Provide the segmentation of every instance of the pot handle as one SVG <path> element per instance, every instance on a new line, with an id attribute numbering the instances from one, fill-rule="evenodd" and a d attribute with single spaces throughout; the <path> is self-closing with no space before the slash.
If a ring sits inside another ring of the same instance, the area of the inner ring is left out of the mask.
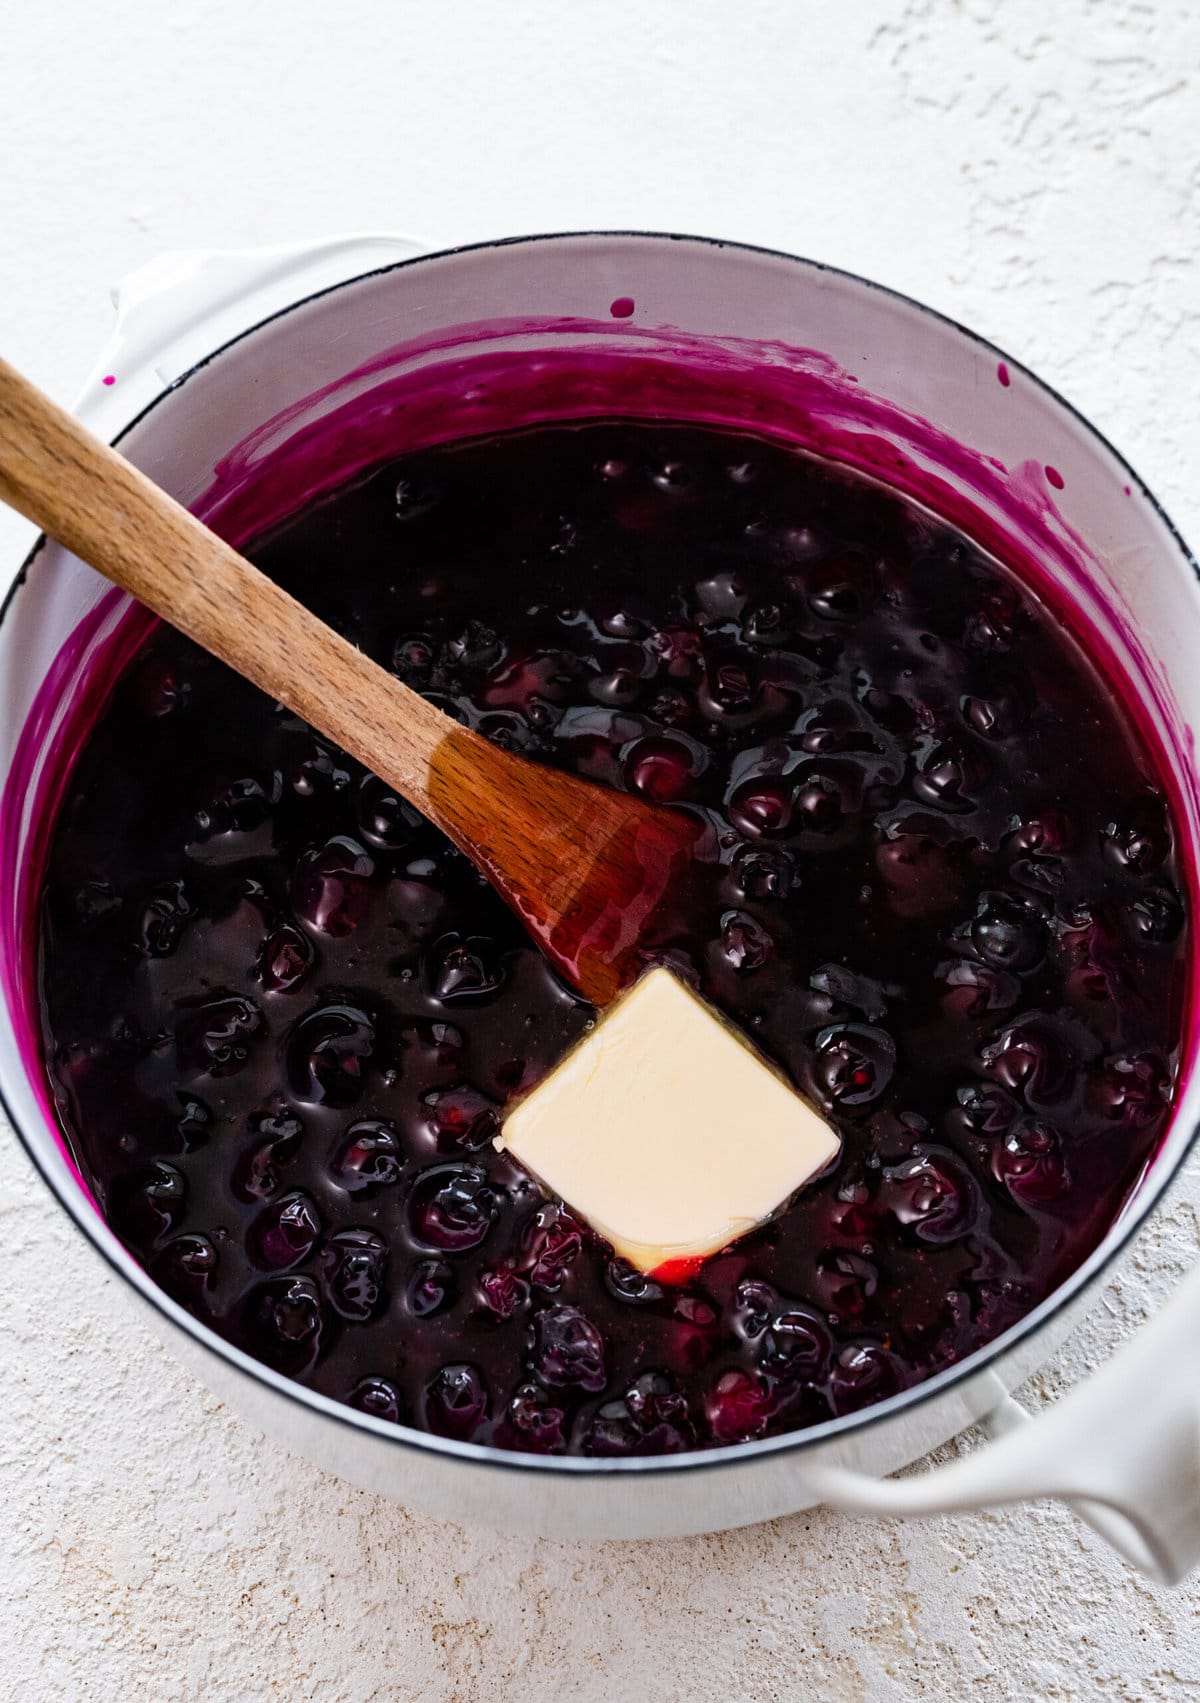
<path id="1" fill-rule="evenodd" d="M 95 430 L 129 419 L 215 349 L 284 308 L 332 286 L 429 251 L 431 244 L 416 237 L 396 234 L 351 234 L 318 241 L 241 250 L 177 250 L 158 255 L 122 279 L 111 291 L 117 321 L 74 410 Z"/>
<path id="2" fill-rule="evenodd" d="M 842 1467 L 816 1467 L 805 1481 L 822 1501 L 841 1509 L 875 1514 L 922 1515 L 967 1511 L 1037 1498 L 1060 1498 L 1134 1566 L 1158 1583 L 1176 1585 L 1200 1560 L 1200 1356 L 1196 1351 L 1197 1322 L 1200 1318 L 1200 1266 L 1191 1272 L 1167 1306 L 1103 1367 L 1034 1419 L 1007 1394 L 982 1423 L 992 1442 L 962 1458 L 911 1477 L 881 1480 Z"/>

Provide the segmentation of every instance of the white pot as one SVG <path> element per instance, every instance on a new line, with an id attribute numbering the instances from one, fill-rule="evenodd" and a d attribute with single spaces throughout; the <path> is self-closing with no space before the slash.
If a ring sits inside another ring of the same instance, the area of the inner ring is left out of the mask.
<path id="1" fill-rule="evenodd" d="M 766 379 L 776 416 L 800 439 L 922 490 L 941 480 L 938 505 L 977 535 L 1013 536 L 1036 557 L 1130 678 L 1180 783 L 1177 804 L 1193 847 L 1200 845 L 1200 814 L 1189 729 L 1200 717 L 1198 570 L 1161 510 L 1113 450 L 1056 395 L 988 344 L 916 304 L 855 278 L 782 255 L 696 240 L 634 235 L 587 235 L 527 240 L 431 255 L 398 238 L 360 238 L 259 253 L 171 255 L 142 271 L 119 291 L 117 330 L 78 406 L 81 417 L 181 500 L 230 524 L 257 501 L 256 471 L 299 449 L 304 429 L 353 397 L 408 396 L 407 428 L 428 440 L 501 423 L 512 386 L 551 372 L 564 350 L 639 362 L 641 407 L 664 406 L 680 365 L 706 369 L 700 388 L 712 406 Z M 1064 1496 L 1150 1575 L 1175 1581 L 1200 1558 L 1200 1361 L 1192 1349 L 1200 1274 L 1103 1370 L 1030 1425 L 1008 1394 L 1056 1347 L 1095 1295 L 1098 1277 L 1159 1200 L 1200 1125 L 1200 1074 L 1189 1072 L 1167 1139 L 1122 1218 L 1077 1273 L 1020 1324 L 971 1359 L 873 1408 L 800 1434 L 679 1457 L 607 1461 L 523 1457 L 445 1440 L 373 1419 L 292 1383 L 219 1339 L 160 1292 L 98 1216 L 51 1120 L 23 971 L 33 920 L 29 897 L 51 748 L 66 737 L 95 671 L 110 667 L 131 633 L 128 601 L 64 551 L 42 542 L 6 605 L 0 630 L 0 770 L 6 777 L 0 855 L 0 944 L 8 1021 L 0 1030 L 0 1088 L 17 1130 L 43 1176 L 80 1229 L 143 1301 L 174 1350 L 222 1397 L 287 1444 L 348 1479 L 440 1515 L 569 1536 L 670 1536 L 735 1526 L 823 1502 L 877 1512 L 923 1513 L 1047 1495 Z M 881 1478 L 982 1418 L 996 1440 L 946 1468 L 896 1482 Z M 568 385 L 554 406 L 579 412 L 598 398 Z M 353 429 L 344 443 L 348 459 L 370 451 Z M 623 296 L 637 304 L 632 319 L 609 312 Z"/>

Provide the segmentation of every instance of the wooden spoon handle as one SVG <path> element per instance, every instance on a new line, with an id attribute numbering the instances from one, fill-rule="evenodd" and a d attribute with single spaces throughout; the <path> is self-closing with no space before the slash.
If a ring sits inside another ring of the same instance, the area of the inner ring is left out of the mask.
<path id="1" fill-rule="evenodd" d="M 67 548 L 373 769 L 437 822 L 444 818 L 427 791 L 433 752 L 456 724 L 342 638 L 213 534 L 182 507 L 0 358 L 0 497 Z"/>

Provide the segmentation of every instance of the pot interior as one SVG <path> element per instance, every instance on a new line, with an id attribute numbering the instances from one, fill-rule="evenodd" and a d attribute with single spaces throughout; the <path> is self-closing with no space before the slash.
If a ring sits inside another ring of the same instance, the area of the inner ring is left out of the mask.
<path id="1" fill-rule="evenodd" d="M 398 451 L 542 421 L 609 415 L 686 418 L 765 432 L 875 478 L 927 506 L 1033 582 L 1126 687 L 1126 705 L 1173 782 L 1194 914 L 1200 803 L 1190 728 L 1200 717 L 1200 675 L 1192 656 L 1200 599 L 1194 570 L 1165 517 L 1114 452 L 1059 399 L 985 343 L 923 309 L 861 281 L 786 257 L 689 240 L 587 236 L 493 246 L 413 261 L 330 290 L 257 327 L 213 356 L 126 429 L 122 452 L 237 545 L 288 517 L 298 505 Z M 87 1193 L 58 1131 L 40 1062 L 32 962 L 45 834 L 67 770 L 116 673 L 148 632 L 148 617 L 66 553 L 46 544 L 10 604 L 0 633 L 5 790 L 0 848 L 4 981 L 10 1021 L 0 1036 L 0 1074 L 16 1122 L 61 1196 Z M 1186 1070 L 1169 1135 L 1125 1216 L 1141 1215 L 1161 1190 L 1200 1121 L 1200 1088 Z M 95 1216 L 88 1231 L 141 1286 L 147 1280 Z M 1083 1273 L 1124 1233 L 1116 1225 Z M 1196 1044 L 1193 1010 L 1185 1040 L 1189 1064 Z"/>

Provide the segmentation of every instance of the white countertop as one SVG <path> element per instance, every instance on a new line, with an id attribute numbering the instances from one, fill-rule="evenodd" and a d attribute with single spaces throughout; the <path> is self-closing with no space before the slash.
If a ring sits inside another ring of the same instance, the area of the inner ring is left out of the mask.
<path id="1" fill-rule="evenodd" d="M 1149 0 L 740 0 L 509 0 L 371 0 L 339 10 L 307 0 L 27 4 L 8 8 L 0 48 L 0 324 L 5 355 L 69 402 L 107 330 L 109 283 L 161 249 L 285 241 L 333 230 L 396 228 L 447 241 L 562 228 L 634 227 L 704 232 L 784 247 L 871 275 L 972 324 L 1055 383 L 1127 453 L 1194 545 L 1200 540 L 1200 5 Z M 382 1700 L 721 1699 L 1175 1699 L 1200 1693 L 1200 1592 L 1151 1588 L 1054 1506 L 904 1525 L 815 1512 L 725 1536 L 640 1546 L 550 1542 L 445 1526 L 349 1488 L 261 1440 L 174 1365 L 57 1209 L 6 1129 L 0 1136 L 0 1700 L 134 1703 Z M 1084 1331 L 1023 1400 L 1041 1401 L 1080 1375 L 1163 1300 L 1200 1239 L 1200 1175 L 1192 1172 L 1143 1236 Z M 0 516 L 0 580 L 16 571 L 24 529 Z"/>

